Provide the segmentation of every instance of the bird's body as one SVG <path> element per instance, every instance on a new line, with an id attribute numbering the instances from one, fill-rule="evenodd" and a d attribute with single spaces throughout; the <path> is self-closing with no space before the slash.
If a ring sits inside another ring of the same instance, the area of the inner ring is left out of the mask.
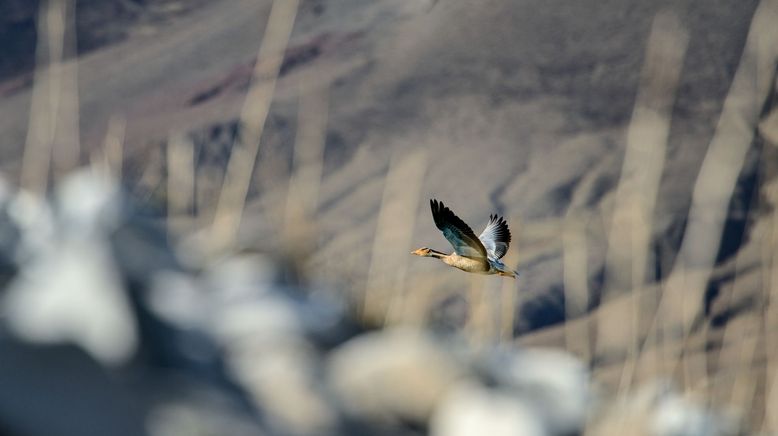
<path id="1" fill-rule="evenodd" d="M 455 253 L 452 253 L 441 260 L 448 265 L 467 272 L 478 273 L 489 273 L 492 268 L 488 262 L 484 262 L 483 258 L 479 259 L 464 256 L 460 256 Z"/>
<path id="2" fill-rule="evenodd" d="M 430 203 L 434 221 L 436 225 L 455 249 L 454 253 L 448 254 L 424 247 L 411 253 L 423 257 L 433 257 L 439 259 L 448 265 L 466 272 L 484 274 L 497 274 L 514 278 L 519 274 L 508 268 L 500 259 L 507 251 L 511 238 L 510 232 L 504 219 L 495 215 L 490 216 L 490 220 L 483 232 L 476 237 L 472 229 L 443 204 L 433 199 Z"/>

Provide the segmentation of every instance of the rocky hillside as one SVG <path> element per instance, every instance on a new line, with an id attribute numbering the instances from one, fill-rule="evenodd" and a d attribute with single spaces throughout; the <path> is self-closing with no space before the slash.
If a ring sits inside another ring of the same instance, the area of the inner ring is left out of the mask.
<path id="1" fill-rule="evenodd" d="M 530 343 L 566 343 L 564 320 L 571 315 L 564 263 L 570 219 L 577 219 L 585 243 L 577 281 L 588 294 L 576 322 L 589 323 L 605 310 L 623 314 L 636 305 L 654 306 L 679 256 L 689 223 L 694 190 L 742 56 L 758 1 L 685 1 L 441 0 L 301 0 L 281 61 L 261 139 L 238 240 L 244 245 L 277 250 L 282 227 L 289 227 L 288 179 L 311 167 L 302 192 L 315 203 L 315 221 L 304 244 L 311 253 L 305 265 L 311 277 L 344 290 L 356 307 L 370 300 L 386 311 L 396 310 L 401 320 L 461 331 L 483 322 L 482 336 L 519 336 Z M 122 133 L 124 185 L 158 218 L 165 215 L 171 197 L 169 139 L 183 137 L 192 147 L 194 194 L 185 211 L 198 213 L 188 228 L 211 221 L 224 174 L 238 141 L 255 133 L 240 116 L 245 107 L 262 103 L 250 90 L 268 78 L 252 81 L 252 73 L 273 64 L 273 55 L 257 58 L 271 8 L 271 1 L 221 0 L 206 2 L 103 2 L 91 9 L 84 0 L 79 13 L 79 120 L 82 162 L 99 154 L 107 134 Z M 700 249 L 715 259 L 710 283 L 690 299 L 703 308 L 695 316 L 694 340 L 700 350 L 722 346 L 727 325 L 747 322 L 762 306 L 766 285 L 756 279 L 769 252 L 771 204 L 763 190 L 774 179 L 770 141 L 758 135 L 748 146 L 744 166 L 736 168 L 734 196 L 726 196 L 722 243 Z M 613 236 L 618 190 L 637 101 L 665 108 L 670 116 L 663 163 L 659 167 L 657 193 L 646 238 L 649 253 L 637 270 L 606 268 L 606 262 L 620 260 L 608 246 L 630 244 Z M 522 272 L 515 288 L 495 279 L 478 280 L 407 253 L 418 246 L 449 248 L 432 222 L 426 201 L 433 196 L 443 201 L 478 231 L 491 213 L 505 214 L 515 235 L 507 260 Z M 31 80 L 0 82 L 0 167 L 12 180 L 19 175 L 32 98 Z M 17 60 L 0 65 L 0 78 L 24 71 L 31 65 L 33 3 L 4 1 L 0 34 Z M 669 17 L 670 29 L 658 28 L 676 37 L 664 49 L 681 57 L 648 62 L 657 17 Z M 617 383 L 623 352 L 590 362 L 603 368 L 603 379 Z M 657 76 L 659 93 L 672 81 L 669 103 L 639 93 Z M 770 99 L 747 131 L 760 132 L 756 124 L 774 108 Z M 717 358 L 716 363 L 733 367 L 741 363 Z M 327 125 L 317 132 L 316 119 Z"/>
<path id="2" fill-rule="evenodd" d="M 83 55 L 94 50 L 123 40 L 137 32 L 142 32 L 144 28 L 162 24 L 198 6 L 203 1 L 193 0 L 180 1 L 176 0 L 78 0 L 73 3 L 71 18 L 75 24 L 77 33 L 77 45 L 70 51 Z M 0 79 L 6 79 L 16 76 L 28 74 L 35 65 L 35 52 L 37 37 L 38 14 L 41 2 L 37 0 L 8 0 L 0 4 L 0 44 L 3 48 L 3 57 L 0 61 Z"/>

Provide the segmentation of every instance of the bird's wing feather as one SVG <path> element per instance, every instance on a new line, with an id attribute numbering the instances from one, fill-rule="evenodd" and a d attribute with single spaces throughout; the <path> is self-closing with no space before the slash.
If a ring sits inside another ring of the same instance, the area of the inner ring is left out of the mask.
<path id="1" fill-rule="evenodd" d="M 500 259 L 506 254 L 511 240 L 511 234 L 507 224 L 503 217 L 499 217 L 491 214 L 489 222 L 479 237 L 489 256 L 495 259 Z"/>
<path id="2" fill-rule="evenodd" d="M 470 227 L 441 202 L 433 199 L 430 202 L 433 218 L 437 228 L 442 231 L 444 236 L 451 244 L 458 255 L 476 258 L 487 258 L 487 252 L 485 247 Z"/>

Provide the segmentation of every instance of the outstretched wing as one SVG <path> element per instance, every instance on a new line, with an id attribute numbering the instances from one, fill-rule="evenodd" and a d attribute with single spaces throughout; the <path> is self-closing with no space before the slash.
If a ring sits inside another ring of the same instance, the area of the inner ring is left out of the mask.
<path id="1" fill-rule="evenodd" d="M 444 236 L 451 244 L 458 255 L 476 258 L 483 258 L 487 257 L 487 252 L 485 247 L 470 227 L 445 206 L 433 198 L 430 202 L 433 218 L 437 228 L 442 231 Z"/>
<path id="2" fill-rule="evenodd" d="M 489 256 L 495 259 L 500 259 L 506 254 L 511 240 L 511 234 L 507 224 L 503 217 L 499 217 L 496 215 L 491 215 L 490 220 L 483 232 L 478 236 Z"/>

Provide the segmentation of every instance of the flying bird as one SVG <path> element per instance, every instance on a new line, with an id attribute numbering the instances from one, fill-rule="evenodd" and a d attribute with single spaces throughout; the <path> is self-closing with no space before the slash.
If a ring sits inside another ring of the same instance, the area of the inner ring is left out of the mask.
<path id="1" fill-rule="evenodd" d="M 495 274 L 514 278 L 518 276 L 518 272 L 511 270 L 500 260 L 507 252 L 511 239 L 511 234 L 504 218 L 497 215 L 490 215 L 490 219 L 487 225 L 480 235 L 476 236 L 472 229 L 441 202 L 431 198 L 430 204 L 434 222 L 454 248 L 454 252 L 450 254 L 443 253 L 426 247 L 419 248 L 411 253 L 418 256 L 438 258 L 448 265 L 467 272 L 483 274 Z"/>

